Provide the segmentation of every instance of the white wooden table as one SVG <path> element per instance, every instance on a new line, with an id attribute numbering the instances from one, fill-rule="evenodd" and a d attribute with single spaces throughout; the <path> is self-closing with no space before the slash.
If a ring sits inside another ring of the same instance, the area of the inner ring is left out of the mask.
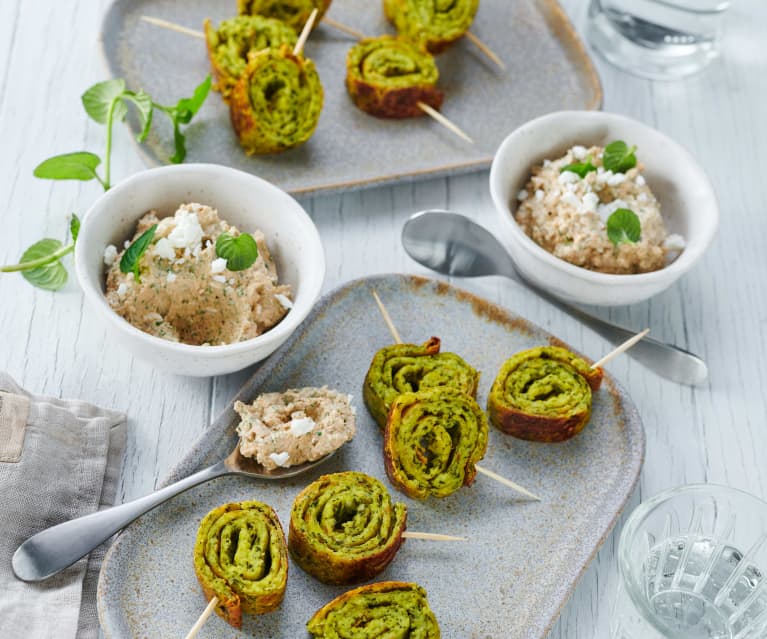
<path id="1" fill-rule="evenodd" d="M 767 498 L 767 408 L 764 389 L 767 385 L 767 186 L 765 171 L 767 75 L 767 6 L 759 0 L 736 0 L 728 16 L 724 55 L 702 75 L 673 83 L 652 82 L 628 76 L 597 60 L 605 91 L 605 109 L 634 116 L 669 134 L 692 151 L 710 175 L 718 194 L 722 216 L 720 233 L 702 263 L 672 289 L 644 304 L 597 312 L 636 330 L 650 325 L 653 335 L 703 355 L 711 368 L 710 384 L 694 390 L 662 380 L 625 356 L 609 365 L 610 371 L 630 390 L 643 418 L 647 434 L 647 459 L 638 493 L 631 505 L 668 487 L 691 482 L 725 483 Z M 129 413 L 129 439 L 119 496 L 124 501 L 148 493 L 252 371 L 211 379 L 190 379 L 157 372 L 112 343 L 87 307 L 75 281 L 56 295 L 32 288 L 18 274 L 0 276 L 0 366 L 32 392 L 79 398 Z M 108 0 L 2 0 L 0 8 L 0 198 L 3 205 L 0 263 L 14 263 L 24 248 L 43 236 L 63 238 L 69 212 L 83 213 L 100 192 L 96 183 L 56 183 L 34 179 L 31 169 L 46 156 L 74 149 L 103 149 L 103 129 L 86 120 L 78 96 L 92 83 L 106 77 L 97 50 L 99 23 Z M 484 173 L 301 200 L 319 227 L 327 254 L 326 292 L 349 279 L 369 274 L 396 271 L 425 273 L 405 256 L 399 245 L 399 228 L 410 213 L 427 208 L 448 208 L 469 213 L 491 229 L 496 224 Z M 555 639 L 602 638 L 607 637 L 611 596 L 617 584 L 616 559 L 617 534 L 613 532 L 583 578 L 551 634 Z M 606 341 L 512 283 L 495 278 L 459 283 L 530 319 L 595 357 L 609 349 Z M 124 177 L 142 168 L 125 129 L 117 127 L 113 176 Z M 579 30 L 584 28 L 587 0 L 568 0 L 565 4 Z"/>

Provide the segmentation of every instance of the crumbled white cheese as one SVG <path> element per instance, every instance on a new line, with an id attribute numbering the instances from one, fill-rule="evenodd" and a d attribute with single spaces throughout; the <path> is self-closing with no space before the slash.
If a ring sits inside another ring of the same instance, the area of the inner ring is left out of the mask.
<path id="1" fill-rule="evenodd" d="M 116 261 L 117 255 L 117 248 L 113 245 L 108 245 L 104 251 L 103 258 L 105 266 L 110 266 Z"/>
<path id="2" fill-rule="evenodd" d="M 117 292 L 118 296 L 123 298 L 126 294 L 129 288 L 129 283 L 123 282 L 121 282 L 118 287 Z"/>
<path id="3" fill-rule="evenodd" d="M 278 301 L 284 308 L 289 309 L 293 308 L 293 303 L 288 297 L 283 294 L 275 294 L 275 297 Z"/>
<path id="4" fill-rule="evenodd" d="M 199 250 L 203 236 L 203 230 L 200 224 L 196 213 L 191 213 L 181 210 L 176 213 L 176 225 L 167 237 L 171 246 L 175 248 L 179 248 L 191 251 L 195 249 Z"/>
<path id="5" fill-rule="evenodd" d="M 517 200 L 521 202 L 527 199 L 528 195 L 527 191 L 523 189 L 518 192 L 517 196 Z"/>
<path id="6" fill-rule="evenodd" d="M 234 278 L 230 278 L 228 281 L 229 284 L 233 286 L 235 285 L 235 280 Z"/>
<path id="7" fill-rule="evenodd" d="M 671 251 L 679 251 L 683 250 L 686 246 L 686 241 L 681 235 L 677 234 L 671 234 L 666 237 L 664 244 L 664 248 Z"/>
<path id="8" fill-rule="evenodd" d="M 543 167 L 548 167 L 551 165 L 551 161 L 547 159 L 544 159 L 543 163 Z"/>
<path id="9" fill-rule="evenodd" d="M 124 248 L 126 249 L 130 246 L 131 242 L 129 240 L 125 240 L 123 244 Z"/>
<path id="10" fill-rule="evenodd" d="M 212 261 L 210 266 L 211 270 L 211 273 L 216 274 L 221 273 L 226 270 L 227 264 L 227 260 L 224 258 L 217 258 Z"/>
<path id="11" fill-rule="evenodd" d="M 273 453 L 269 454 L 269 458 L 279 467 L 289 467 L 289 452 L 283 452 L 281 453 Z"/>
<path id="12" fill-rule="evenodd" d="M 576 173 L 567 170 L 560 173 L 558 177 L 558 182 L 561 184 L 565 184 L 572 183 L 576 182 L 580 180 L 580 176 Z"/>
<path id="13" fill-rule="evenodd" d="M 128 273 L 127 276 L 126 276 L 128 280 L 133 280 L 134 278 L 134 274 L 135 273 L 132 272 Z"/>
<path id="14" fill-rule="evenodd" d="M 624 182 L 626 178 L 625 174 L 621 173 L 617 173 L 610 176 L 607 180 L 607 184 L 610 186 L 617 186 L 623 182 Z"/>
<path id="15" fill-rule="evenodd" d="M 598 196 L 592 192 L 588 192 L 583 197 L 581 210 L 585 212 L 596 212 L 600 200 Z"/>
<path id="16" fill-rule="evenodd" d="M 575 159 L 580 160 L 584 159 L 587 154 L 587 150 L 585 146 L 577 145 L 572 147 L 571 151 Z"/>
<path id="17" fill-rule="evenodd" d="M 581 202 L 580 198 L 573 193 L 567 191 L 561 198 L 561 202 L 562 202 L 571 206 L 576 210 L 580 210 Z"/>
<path id="18" fill-rule="evenodd" d="M 644 202 L 648 200 L 648 197 L 646 193 L 644 192 L 642 192 L 637 195 L 637 200 L 641 202 Z"/>
<path id="19" fill-rule="evenodd" d="M 171 260 L 175 259 L 176 255 L 175 250 L 171 245 L 167 238 L 160 238 L 156 243 L 153 250 L 155 255 L 161 258 Z"/>
<path id="20" fill-rule="evenodd" d="M 225 276 L 221 275 L 215 275 L 211 277 L 214 280 L 221 283 L 226 283 L 227 279 Z"/>
<path id="21" fill-rule="evenodd" d="M 170 271 L 167 275 L 167 282 L 170 283 L 174 282 L 177 278 L 177 276 L 175 273 L 171 272 Z"/>
<path id="22" fill-rule="evenodd" d="M 599 204 L 597 207 L 597 212 L 602 220 L 605 224 L 607 220 L 614 211 L 620 208 L 627 208 L 626 202 L 618 198 L 609 203 L 605 204 Z"/>
<path id="23" fill-rule="evenodd" d="M 609 181 L 612 176 L 613 176 L 613 172 L 610 170 L 605 171 L 600 167 L 597 172 L 596 180 L 597 184 L 603 184 Z"/>
<path id="24" fill-rule="evenodd" d="M 313 419 L 309 417 L 305 417 L 301 418 L 295 418 L 290 421 L 290 432 L 293 436 L 298 437 L 306 434 L 312 431 L 316 425 Z"/>
<path id="25" fill-rule="evenodd" d="M 539 201 L 543 200 L 544 196 L 544 191 L 540 189 L 535 190 L 535 198 L 538 202 Z"/>
<path id="26" fill-rule="evenodd" d="M 646 182 L 645 178 L 641 175 L 637 175 L 634 181 L 639 186 L 643 186 L 647 183 Z"/>

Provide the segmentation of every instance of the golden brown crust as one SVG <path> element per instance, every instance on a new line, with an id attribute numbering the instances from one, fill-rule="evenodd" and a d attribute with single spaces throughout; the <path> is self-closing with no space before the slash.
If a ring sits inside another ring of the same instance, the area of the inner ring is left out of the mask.
<path id="1" fill-rule="evenodd" d="M 362 110 L 376 117 L 400 119 L 423 116 L 424 112 L 418 105 L 419 101 L 424 103 L 438 110 L 444 101 L 444 93 L 435 87 L 408 87 L 397 89 L 382 89 L 360 80 L 347 79 L 347 88 L 356 106 Z"/>

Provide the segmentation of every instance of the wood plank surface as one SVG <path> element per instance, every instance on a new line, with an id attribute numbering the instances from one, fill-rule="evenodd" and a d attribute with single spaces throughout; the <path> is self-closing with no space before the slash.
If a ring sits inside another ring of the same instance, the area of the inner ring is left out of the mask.
<path id="1" fill-rule="evenodd" d="M 631 391 L 647 430 L 647 462 L 633 504 L 666 488 L 690 482 L 722 482 L 767 498 L 767 470 L 763 462 L 767 441 L 767 250 L 767 185 L 760 160 L 767 137 L 764 103 L 767 98 L 767 5 L 757 0 L 740 0 L 727 13 L 723 55 L 699 76 L 669 83 L 648 81 L 624 74 L 597 58 L 605 92 L 604 109 L 632 116 L 666 132 L 692 151 L 713 180 L 721 210 L 721 231 L 700 265 L 670 290 L 645 303 L 626 308 L 594 309 L 598 314 L 638 330 L 649 325 L 655 337 L 676 343 L 705 357 L 712 373 L 708 385 L 693 390 L 660 379 L 625 356 L 609 364 L 608 369 Z M 211 379 L 193 379 L 159 373 L 113 344 L 86 305 L 71 268 L 71 282 L 56 295 L 30 287 L 19 275 L 0 275 L 0 366 L 31 392 L 78 398 L 129 413 L 128 446 L 118 499 L 130 499 L 149 492 L 252 371 Z M 55 3 L 39 0 L 4 0 L 0 5 L 0 199 L 4 206 L 0 263 L 15 262 L 24 248 L 43 236 L 64 238 L 69 212 L 84 213 L 100 192 L 96 183 L 56 183 L 35 179 L 31 172 L 39 161 L 56 153 L 85 149 L 102 153 L 103 129 L 86 119 L 78 99 L 83 90 L 105 75 L 96 40 L 106 1 L 83 0 Z M 487 185 L 487 172 L 301 200 L 320 229 L 328 261 L 325 291 L 353 278 L 375 273 L 399 271 L 427 273 L 406 257 L 399 244 L 400 226 L 412 212 L 428 208 L 446 208 L 467 213 L 493 230 L 497 227 Z M 558 639 L 600 639 L 608 636 L 611 597 L 617 585 L 617 531 L 609 537 L 549 636 Z M 607 342 L 513 283 L 497 278 L 457 283 L 514 310 L 597 358 L 609 349 Z M 124 127 L 116 128 L 113 174 L 117 180 L 143 168 Z M 588 2 L 569 0 L 563 3 L 582 33 Z"/>

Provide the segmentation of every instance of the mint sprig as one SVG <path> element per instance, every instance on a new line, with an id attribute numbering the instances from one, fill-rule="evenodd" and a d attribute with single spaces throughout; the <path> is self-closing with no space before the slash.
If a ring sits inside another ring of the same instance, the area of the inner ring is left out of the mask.
<path id="1" fill-rule="evenodd" d="M 575 173 L 582 179 L 585 178 L 588 173 L 593 171 L 597 171 L 597 167 L 593 165 L 591 156 L 587 156 L 583 162 L 577 162 L 569 164 L 561 169 L 561 173 L 568 171 Z"/>
<path id="2" fill-rule="evenodd" d="M 624 173 L 632 168 L 636 167 L 637 160 L 635 153 L 638 147 L 634 146 L 630 147 L 622 140 L 617 140 L 607 145 L 604 150 L 602 160 L 604 168 L 615 173 Z"/>
<path id="3" fill-rule="evenodd" d="M 641 238 L 641 224 L 639 218 L 632 210 L 624 208 L 617 209 L 608 217 L 606 225 L 608 238 L 616 247 L 623 243 L 629 243 L 631 244 L 639 242 Z"/>
<path id="4" fill-rule="evenodd" d="M 234 236 L 228 233 L 222 233 L 217 237 L 215 248 L 217 257 L 227 259 L 227 269 L 231 271 L 240 271 L 249 268 L 258 259 L 258 247 L 256 242 L 252 236 L 246 233 Z"/>
<path id="5" fill-rule="evenodd" d="M 140 260 L 152 242 L 158 225 L 154 224 L 128 246 L 121 258 L 119 266 L 121 272 L 126 273 L 133 273 L 135 278 L 136 282 L 140 282 Z"/>

